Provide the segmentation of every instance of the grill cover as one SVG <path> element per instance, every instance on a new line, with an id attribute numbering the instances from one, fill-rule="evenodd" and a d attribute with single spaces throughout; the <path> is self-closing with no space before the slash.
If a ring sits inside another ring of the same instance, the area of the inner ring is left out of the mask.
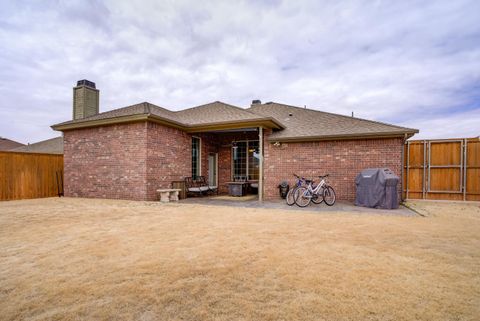
<path id="1" fill-rule="evenodd" d="M 389 209 L 393 209 L 398 208 L 398 198 L 397 187 L 399 180 L 399 178 L 394 172 L 387 168 L 372 168 L 363 170 L 360 174 L 358 174 L 355 180 L 356 186 L 356 194 L 355 205 L 374 208 Z"/>

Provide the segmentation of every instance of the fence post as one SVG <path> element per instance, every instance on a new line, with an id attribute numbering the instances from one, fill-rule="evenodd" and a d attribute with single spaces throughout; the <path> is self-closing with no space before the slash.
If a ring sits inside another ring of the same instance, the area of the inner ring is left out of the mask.
<path id="1" fill-rule="evenodd" d="M 467 183 L 466 185 L 467 177 L 467 155 L 468 143 L 468 139 L 466 138 L 465 137 L 463 146 L 464 150 L 463 151 L 464 155 L 463 160 L 464 158 L 463 175 L 463 200 L 466 201 L 466 191 Z"/>
<path id="2" fill-rule="evenodd" d="M 409 145 L 410 147 L 410 141 L 407 141 L 407 154 L 406 171 L 406 198 L 408 201 L 409 197 L 409 164 L 410 154 L 410 150 Z"/>
<path id="3" fill-rule="evenodd" d="M 427 144 L 425 139 L 423 142 L 423 170 L 422 189 L 422 199 L 425 199 L 426 197 L 426 148 Z"/>

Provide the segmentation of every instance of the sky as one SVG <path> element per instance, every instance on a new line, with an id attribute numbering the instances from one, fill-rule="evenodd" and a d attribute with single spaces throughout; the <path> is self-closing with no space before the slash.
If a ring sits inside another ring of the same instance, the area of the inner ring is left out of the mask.
<path id="1" fill-rule="evenodd" d="M 100 91 L 100 112 L 146 101 L 175 111 L 218 100 L 245 108 L 255 99 L 278 102 L 347 115 L 387 122 L 421 130 L 414 138 L 443 138 L 474 137 L 480 135 L 480 1 L 320 1 L 316 0 L 296 1 L 181 1 L 87 1 L 0 1 L 0 135 L 24 143 L 60 136 L 49 125 L 72 119 L 72 89 L 78 79 L 92 80 Z"/>

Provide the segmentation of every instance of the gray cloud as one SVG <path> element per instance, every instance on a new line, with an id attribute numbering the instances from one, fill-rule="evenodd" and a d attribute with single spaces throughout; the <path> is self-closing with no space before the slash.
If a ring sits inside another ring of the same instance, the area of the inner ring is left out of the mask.
<path id="1" fill-rule="evenodd" d="M 345 114 L 353 112 L 358 116 L 420 128 L 422 137 L 476 136 L 480 134 L 480 112 L 478 88 L 480 81 L 480 7 L 479 1 L 351 1 L 333 2 L 313 1 L 138 1 L 71 1 L 5 2 L 0 13 L 0 135 L 27 143 L 55 136 L 48 126 L 71 118 L 71 89 L 76 80 L 86 78 L 96 82 L 101 92 L 101 111 L 107 110 L 146 100 L 168 108 L 179 109 L 217 100 L 247 107 L 252 99 L 271 100 Z"/>

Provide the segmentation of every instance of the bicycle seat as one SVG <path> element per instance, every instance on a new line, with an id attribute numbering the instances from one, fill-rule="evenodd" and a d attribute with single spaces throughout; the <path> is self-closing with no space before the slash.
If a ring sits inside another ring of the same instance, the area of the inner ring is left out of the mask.
<path id="1" fill-rule="evenodd" d="M 329 174 L 325 174 L 327 175 L 322 175 L 320 176 L 321 175 L 317 176 L 320 178 L 325 178 L 329 176 Z"/>
<path id="2" fill-rule="evenodd" d="M 311 184 L 312 183 L 313 185 L 314 181 L 312 180 L 305 179 L 305 183 L 307 184 Z"/>

